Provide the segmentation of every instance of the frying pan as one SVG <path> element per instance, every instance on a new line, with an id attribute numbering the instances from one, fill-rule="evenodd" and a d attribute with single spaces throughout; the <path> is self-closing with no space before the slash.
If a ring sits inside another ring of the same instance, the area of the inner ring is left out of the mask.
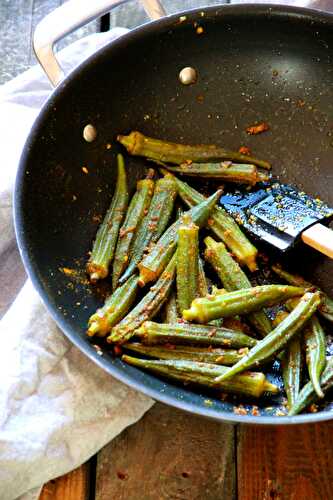
<path id="1" fill-rule="evenodd" d="M 101 305 L 101 295 L 83 279 L 71 280 L 62 272 L 61 268 L 82 269 L 96 231 L 96 216 L 104 213 L 109 204 L 115 184 L 116 135 L 136 129 L 148 135 L 186 143 L 215 143 L 234 149 L 245 143 L 260 157 L 271 159 L 275 175 L 333 204 L 332 156 L 333 110 L 333 16 L 312 10 L 278 6 L 256 5 L 221 6 L 195 10 L 154 21 L 132 31 L 101 49 L 64 78 L 52 50 L 53 42 L 82 23 L 109 10 L 112 2 L 101 1 L 82 3 L 79 10 L 70 2 L 46 19 L 37 30 L 35 38 L 36 51 L 52 82 L 58 85 L 45 104 L 32 129 L 21 157 L 15 190 L 15 221 L 17 240 L 26 269 L 48 310 L 68 338 L 92 360 L 116 378 L 155 399 L 190 412 L 223 421 L 263 424 L 287 424 L 318 421 L 333 418 L 330 402 L 321 412 L 293 417 L 277 417 L 276 412 L 280 407 L 281 399 L 260 401 L 260 416 L 234 414 L 234 402 L 225 402 L 218 397 L 169 383 L 124 364 L 106 352 L 100 356 L 84 334 L 89 315 Z M 294 267 L 329 293 L 333 291 L 333 261 L 302 249 L 297 252 Z M 144 162 L 135 158 L 127 158 L 131 190 L 145 168 Z M 258 120 L 264 120 L 270 124 L 270 132 L 251 138 L 246 136 L 244 128 Z M 197 84 L 182 86 L 177 75 L 184 66 L 193 66 L 198 72 Z M 97 128 L 97 139 L 90 143 L 83 141 L 82 130 L 89 122 Z M 157 2 L 145 1 L 145 6 L 152 17 L 158 18 L 164 12 Z M 200 36 L 195 29 L 199 24 L 204 30 Z M 86 176 L 82 171 L 83 165 L 89 169 Z M 272 370 L 272 378 L 279 376 Z"/>

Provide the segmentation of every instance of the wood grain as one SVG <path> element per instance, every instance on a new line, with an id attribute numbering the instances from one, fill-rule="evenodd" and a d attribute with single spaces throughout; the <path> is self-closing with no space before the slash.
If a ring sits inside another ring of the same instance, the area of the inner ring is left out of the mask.
<path id="1" fill-rule="evenodd" d="M 52 480 L 45 484 L 38 500 L 88 500 L 89 496 L 89 463 L 86 463 L 73 471 L 59 478 Z"/>
<path id="2" fill-rule="evenodd" d="M 221 424 L 184 413 L 157 403 L 138 423 L 126 430 L 99 453 L 97 461 L 96 486 L 96 500 L 155 500 L 159 499 L 218 500 L 233 500 L 235 493 L 234 426 L 227 424 Z"/>
<path id="3" fill-rule="evenodd" d="M 270 499 L 279 500 L 310 500 L 333 499 L 333 423 L 320 423 L 322 424 L 271 427 L 239 426 L 238 433 L 237 463 L 238 467 L 238 500 Z"/>

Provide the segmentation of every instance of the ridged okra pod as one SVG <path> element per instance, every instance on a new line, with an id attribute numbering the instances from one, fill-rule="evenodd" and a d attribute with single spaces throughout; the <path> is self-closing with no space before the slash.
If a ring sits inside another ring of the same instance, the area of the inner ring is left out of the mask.
<path id="1" fill-rule="evenodd" d="M 215 378 L 224 373 L 228 368 L 223 366 L 205 363 L 201 363 L 192 361 L 168 360 L 146 360 L 130 357 L 132 356 L 123 355 L 122 360 L 129 364 L 138 368 L 149 370 L 158 375 L 163 375 L 173 380 L 185 382 L 218 389 L 224 392 L 252 397 L 259 397 L 266 393 L 270 393 L 274 394 L 279 391 L 278 387 L 268 381 L 263 373 L 249 372 L 243 373 L 226 382 L 222 382 L 216 385 Z"/>
<path id="2" fill-rule="evenodd" d="M 119 235 L 113 263 L 112 276 L 112 287 L 114 291 L 118 284 L 119 279 L 131 259 L 132 249 L 132 245 L 135 240 L 136 235 L 141 224 L 149 207 L 154 190 L 154 186 L 155 182 L 152 178 L 153 169 L 148 172 L 147 178 L 137 182 L 137 188 L 129 206 L 124 223 L 119 231 Z"/>
<path id="3" fill-rule="evenodd" d="M 181 224 L 178 229 L 177 258 L 176 284 L 177 286 L 177 301 L 178 309 L 181 315 L 183 310 L 188 308 L 192 302 L 198 295 L 198 270 L 199 248 L 199 227 L 195 225 L 188 215 L 183 215 Z"/>
<path id="4" fill-rule="evenodd" d="M 185 163 L 178 166 L 165 166 L 171 173 L 178 173 L 189 176 L 218 179 L 225 182 L 243 184 L 247 184 L 253 186 L 258 182 L 263 182 L 269 180 L 269 175 L 266 174 L 259 171 L 255 165 L 251 164 L 240 164 L 232 163 L 228 161 L 213 163 Z"/>
<path id="5" fill-rule="evenodd" d="M 142 326 L 135 331 L 135 336 L 140 339 L 143 344 L 148 345 L 172 344 L 179 345 L 208 346 L 241 348 L 244 347 L 252 347 L 256 345 L 257 341 L 240 331 L 228 329 L 223 327 L 216 327 L 213 325 L 197 325 L 184 323 L 164 324 L 157 323 L 150 321 L 146 321 Z"/>
<path id="6" fill-rule="evenodd" d="M 190 161 L 201 163 L 214 162 L 229 160 L 241 163 L 250 163 L 266 169 L 271 169 L 269 162 L 247 155 L 242 154 L 238 152 L 230 151 L 214 145 L 186 145 L 168 142 L 148 137 L 137 131 L 132 131 L 128 136 L 118 135 L 117 139 L 127 150 L 129 154 L 136 156 L 141 156 L 167 163 L 180 164 Z"/>
<path id="7" fill-rule="evenodd" d="M 206 245 L 205 258 L 213 267 L 217 273 L 221 281 L 224 288 L 228 291 L 234 291 L 246 288 L 251 288 L 252 285 L 246 275 L 236 261 L 231 256 L 222 242 L 216 242 L 212 237 L 208 237 L 204 240 Z M 248 318 L 251 323 L 258 331 L 262 337 L 267 335 L 272 329 L 271 323 L 264 311 L 258 311 L 248 315 Z"/>
<path id="8" fill-rule="evenodd" d="M 138 343 L 130 343 L 123 345 L 126 349 L 151 358 L 194 361 L 229 366 L 234 364 L 242 358 L 247 353 L 247 348 L 243 348 L 238 350 L 233 349 L 209 348 L 176 345 L 166 346 L 149 346 Z"/>
<path id="9" fill-rule="evenodd" d="M 251 271 L 255 271 L 257 268 L 256 260 L 258 252 L 254 245 L 251 243 L 232 217 L 221 207 L 215 206 L 208 221 L 208 226 L 218 239 L 224 242 L 227 247 L 241 265 L 246 265 Z M 205 197 L 185 182 L 175 177 L 179 195 L 186 204 L 190 207 L 195 206 L 205 200 Z M 166 169 L 160 169 L 162 173 L 166 173 Z"/>
<path id="10" fill-rule="evenodd" d="M 110 335 L 107 339 L 110 343 L 114 342 L 123 343 L 129 340 L 133 335 L 136 329 L 140 327 L 144 322 L 152 318 L 157 314 L 168 297 L 170 291 L 175 277 L 176 267 L 176 256 L 173 256 L 166 268 L 155 285 L 151 287 L 149 291 L 135 307 L 135 308 L 126 315 L 112 330 Z"/>
<path id="11" fill-rule="evenodd" d="M 199 298 L 194 300 L 191 305 L 191 308 L 183 312 L 183 318 L 188 321 L 193 321 L 201 323 L 207 323 L 213 319 L 248 314 L 260 310 L 265 307 L 272 306 L 284 301 L 291 297 L 300 296 L 305 292 L 303 288 L 284 285 L 264 285 L 227 293 L 215 295 L 211 295 L 205 298 Z"/>
<path id="12" fill-rule="evenodd" d="M 306 349 L 306 361 L 310 379 L 319 398 L 325 397 L 320 385 L 320 377 L 326 365 L 326 340 L 325 333 L 319 321 L 316 316 L 313 316 L 306 326 L 304 332 L 304 337 Z"/>
<path id="13" fill-rule="evenodd" d="M 132 251 L 132 255 L 125 273 L 121 277 L 119 281 L 121 283 L 134 273 L 145 252 L 148 251 L 149 245 L 156 242 L 164 232 L 170 219 L 174 206 L 175 199 L 177 194 L 177 188 L 173 177 L 170 175 L 156 181 L 154 192 L 147 215 L 143 218 L 133 242 Z"/>
<path id="14" fill-rule="evenodd" d="M 268 335 L 249 351 L 247 355 L 216 380 L 217 382 L 231 378 L 242 371 L 249 369 L 263 362 L 269 360 L 275 354 L 280 352 L 284 347 L 296 334 L 300 332 L 306 323 L 314 314 L 320 303 L 320 296 L 319 292 L 312 293 L 306 292 L 295 309 Z"/>
<path id="15" fill-rule="evenodd" d="M 299 275 L 293 274 L 285 270 L 279 265 L 272 265 L 272 270 L 280 277 L 288 283 L 292 285 L 299 286 L 309 289 L 319 290 L 322 295 L 322 300 L 320 305 L 318 309 L 318 313 L 322 316 L 328 321 L 333 322 L 333 299 L 331 298 L 317 286 L 307 281 Z"/>
<path id="16" fill-rule="evenodd" d="M 165 323 L 176 323 L 178 319 L 178 315 L 177 304 L 176 295 L 174 291 L 171 291 L 171 292 L 163 308 L 163 312 L 162 316 Z"/>
<path id="17" fill-rule="evenodd" d="M 302 351 L 300 335 L 297 335 L 289 342 L 284 351 L 280 353 L 280 356 L 282 368 L 282 377 L 285 391 L 288 403 L 288 408 L 291 408 L 295 401 L 298 395 L 300 390 L 302 370 Z M 273 323 L 274 327 L 279 325 L 289 314 L 287 311 L 283 310 L 278 313 Z"/>
<path id="18" fill-rule="evenodd" d="M 293 416 L 298 414 L 311 404 L 318 402 L 319 398 L 311 381 L 309 381 L 302 389 L 299 394 L 294 404 L 289 412 L 289 416 Z M 333 387 L 333 355 L 327 359 L 326 366 L 321 376 L 320 383 L 321 389 L 324 394 Z"/>
<path id="19" fill-rule="evenodd" d="M 178 231 L 179 227 L 182 223 L 182 219 L 177 219 L 165 232 L 147 255 L 138 266 L 140 273 L 140 279 L 139 284 L 143 286 L 148 283 L 157 279 L 174 253 L 176 249 L 178 238 Z M 195 207 L 185 213 L 192 219 L 193 223 L 199 226 L 199 228 L 203 227 L 206 223 L 211 212 L 217 200 L 221 196 L 221 191 L 218 191 Z"/>
<path id="20" fill-rule="evenodd" d="M 118 323 L 127 313 L 135 300 L 139 288 L 138 283 L 138 276 L 131 276 L 128 281 L 114 291 L 111 296 L 106 299 L 104 306 L 96 311 L 89 319 L 87 332 L 88 336 L 92 336 L 96 335 L 99 337 L 104 337 L 110 332 L 112 327 Z"/>
<path id="21" fill-rule="evenodd" d="M 112 261 L 117 242 L 119 230 L 127 208 L 128 200 L 128 194 L 127 179 L 124 160 L 121 154 L 117 154 L 117 160 L 118 176 L 115 190 L 111 204 L 98 230 L 87 266 L 87 272 L 92 282 L 95 282 L 106 277 L 109 271 L 109 266 Z"/>

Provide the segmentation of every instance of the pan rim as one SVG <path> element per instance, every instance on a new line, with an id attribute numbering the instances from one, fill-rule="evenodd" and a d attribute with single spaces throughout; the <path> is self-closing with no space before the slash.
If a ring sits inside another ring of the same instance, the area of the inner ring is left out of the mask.
<path id="1" fill-rule="evenodd" d="M 43 285 L 42 279 L 38 276 L 37 269 L 29 250 L 24 230 L 22 211 L 23 188 L 25 173 L 30 147 L 36 137 L 45 117 L 57 96 L 61 94 L 64 87 L 79 77 L 81 72 L 85 70 L 95 58 L 109 50 L 111 45 L 113 50 L 129 42 L 134 42 L 137 38 L 156 30 L 170 29 L 183 15 L 194 17 L 204 12 L 218 18 L 226 13 L 232 16 L 259 15 L 257 16 L 278 15 L 287 18 L 293 16 L 333 25 L 333 14 L 327 13 L 313 9 L 280 5 L 254 4 L 240 4 L 236 5 L 220 5 L 194 9 L 171 15 L 156 21 L 150 22 L 131 31 L 108 43 L 86 59 L 70 72 L 60 84 L 52 91 L 42 107 L 30 131 L 21 154 L 15 181 L 13 207 L 15 233 L 21 258 L 29 278 L 32 282 L 48 312 L 67 338 L 90 359 L 109 374 L 130 387 L 150 397 L 155 400 L 184 411 L 222 422 L 264 425 L 287 425 L 320 422 L 333 419 L 333 411 L 326 410 L 318 413 L 303 414 L 295 416 L 263 416 L 241 415 L 212 408 L 177 399 L 172 395 L 161 393 L 158 388 L 150 388 L 135 379 L 131 374 L 122 372 L 119 368 L 97 354 L 93 346 L 80 337 L 75 329 L 66 323 L 64 316 L 54 307 Z"/>

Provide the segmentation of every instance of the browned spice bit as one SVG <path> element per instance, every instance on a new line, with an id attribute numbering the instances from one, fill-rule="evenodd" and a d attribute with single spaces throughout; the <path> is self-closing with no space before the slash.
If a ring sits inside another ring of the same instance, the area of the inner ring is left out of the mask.
<path id="1" fill-rule="evenodd" d="M 252 408 L 251 413 L 254 416 L 259 416 L 260 414 L 258 407 L 254 405 Z"/>
<path id="2" fill-rule="evenodd" d="M 204 33 L 204 30 L 202 26 L 198 26 L 200 27 L 197 27 L 196 32 L 199 36 L 200 35 Z"/>
<path id="3" fill-rule="evenodd" d="M 92 217 L 92 221 L 95 223 L 99 223 L 98 224 L 102 221 L 102 216 L 100 215 L 95 215 Z"/>
<path id="4" fill-rule="evenodd" d="M 128 229 L 123 229 L 121 228 L 119 232 L 119 237 L 122 238 L 127 234 L 135 231 L 136 227 L 135 226 L 131 226 L 131 227 L 126 228 Z"/>
<path id="5" fill-rule="evenodd" d="M 309 408 L 309 410 L 311 413 L 315 413 L 318 412 L 318 406 L 316 404 L 312 404 Z"/>
<path id="6" fill-rule="evenodd" d="M 208 337 L 214 337 L 216 335 L 217 329 L 215 328 L 213 328 L 208 335 Z"/>
<path id="7" fill-rule="evenodd" d="M 122 350 L 121 346 L 117 345 L 115 345 L 114 348 L 114 352 L 115 356 L 121 356 L 123 351 Z"/>
<path id="8" fill-rule="evenodd" d="M 82 167 L 82 169 L 83 173 L 88 174 L 89 171 L 88 171 L 87 167 Z"/>
<path id="9" fill-rule="evenodd" d="M 306 106 L 305 105 L 305 101 L 303 99 L 299 99 L 298 101 L 297 99 L 297 106 L 302 107 Z"/>
<path id="10" fill-rule="evenodd" d="M 273 70 L 272 72 L 272 76 L 275 77 L 277 77 L 279 73 L 278 72 L 277 70 Z"/>
<path id="11" fill-rule="evenodd" d="M 245 146 L 241 146 L 238 151 L 239 151 L 239 153 L 246 155 L 251 155 L 251 151 L 249 147 Z"/>
<path id="12" fill-rule="evenodd" d="M 117 475 L 120 480 L 127 480 L 128 478 L 128 474 L 124 472 L 120 471 L 117 471 Z"/>
<path id="13" fill-rule="evenodd" d="M 247 415 L 247 413 L 248 413 L 246 409 L 243 405 L 240 405 L 237 407 L 234 406 L 233 411 L 235 414 L 240 415 Z"/>
<path id="14" fill-rule="evenodd" d="M 106 145 L 106 149 L 108 150 L 112 148 L 110 147 L 112 147 L 110 143 L 108 143 Z"/>
<path id="15" fill-rule="evenodd" d="M 204 99 L 204 96 L 202 95 L 198 95 L 196 98 L 199 103 L 203 103 Z"/>
<path id="16" fill-rule="evenodd" d="M 266 131 L 269 130 L 269 126 L 266 122 L 262 122 L 259 124 L 250 126 L 246 128 L 246 132 L 250 135 L 257 135 Z"/>
<path id="17" fill-rule="evenodd" d="M 286 413 L 279 409 L 278 409 L 275 414 L 277 416 L 286 416 Z"/>

